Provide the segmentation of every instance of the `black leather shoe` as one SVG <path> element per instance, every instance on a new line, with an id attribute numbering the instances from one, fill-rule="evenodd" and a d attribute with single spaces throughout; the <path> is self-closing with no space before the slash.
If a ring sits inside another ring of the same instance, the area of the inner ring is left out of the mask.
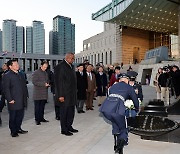
<path id="1" fill-rule="evenodd" d="M 50 122 L 48 120 L 44 119 L 42 120 L 40 121 L 42 122 Z"/>
<path id="2" fill-rule="evenodd" d="M 119 141 L 118 139 L 117 147 L 115 152 L 119 152 L 119 154 L 123 154 L 123 148 L 126 142 L 124 139 L 120 139 Z"/>
<path id="3" fill-rule="evenodd" d="M 11 133 L 11 136 L 14 137 L 18 137 L 19 136 L 18 133 Z"/>
<path id="4" fill-rule="evenodd" d="M 82 110 L 81 113 L 85 113 L 86 112 Z"/>
<path id="5" fill-rule="evenodd" d="M 29 132 L 21 129 L 16 133 L 23 134 L 25 134 Z"/>
<path id="6" fill-rule="evenodd" d="M 74 134 L 68 131 L 66 133 L 65 131 L 61 131 L 61 134 L 68 136 L 72 136 Z"/>
<path id="7" fill-rule="evenodd" d="M 60 120 L 60 117 L 57 117 L 54 119 L 59 120 Z"/>
<path id="8" fill-rule="evenodd" d="M 78 111 L 78 113 L 83 113 L 80 111 Z"/>
<path id="9" fill-rule="evenodd" d="M 68 130 L 71 132 L 76 133 L 79 131 L 77 130 L 72 128 L 73 129 Z"/>
<path id="10" fill-rule="evenodd" d="M 42 124 L 38 121 L 36 121 L 36 125 L 40 125 Z"/>

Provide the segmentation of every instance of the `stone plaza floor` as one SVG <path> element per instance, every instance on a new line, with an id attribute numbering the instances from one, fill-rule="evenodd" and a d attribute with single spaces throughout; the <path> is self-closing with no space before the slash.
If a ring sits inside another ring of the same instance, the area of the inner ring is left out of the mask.
<path id="1" fill-rule="evenodd" d="M 97 103 L 98 102 L 94 101 L 95 110 L 91 111 L 86 111 L 86 113 L 80 114 L 76 113 L 73 127 L 80 131 L 72 136 L 65 136 L 60 133 L 59 121 L 55 120 L 54 115 L 54 111 L 47 108 L 50 112 L 46 112 L 45 117 L 51 122 L 47 123 L 43 123 L 37 126 L 34 121 L 34 117 L 29 116 L 28 118 L 26 117 L 23 123 L 22 128 L 29 131 L 28 134 L 20 134 L 19 137 L 13 138 L 10 135 L 9 129 L 7 124 L 0 128 L 0 154 L 114 154 L 113 147 L 113 137 L 111 134 L 111 125 L 107 124 L 99 115 Z M 179 154 L 180 148 L 180 144 L 178 143 L 167 142 L 147 140 L 141 139 L 139 136 L 129 133 L 129 145 L 124 148 L 124 154 Z M 154 87 L 145 86 L 143 87 L 144 93 L 144 99 L 146 103 L 150 98 L 151 99 L 155 96 Z M 180 118 L 179 114 L 174 116 L 170 117 L 180 122 Z M 31 108 L 32 112 L 33 114 L 33 108 Z"/>

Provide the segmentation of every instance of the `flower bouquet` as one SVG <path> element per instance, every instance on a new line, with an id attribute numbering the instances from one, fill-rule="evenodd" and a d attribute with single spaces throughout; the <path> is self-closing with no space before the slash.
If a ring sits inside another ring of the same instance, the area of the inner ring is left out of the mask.
<path id="1" fill-rule="evenodd" d="M 137 113 L 135 110 L 134 104 L 132 100 L 126 100 L 124 103 L 124 104 L 126 108 L 126 109 L 125 113 L 126 117 L 134 117 L 138 114 Z M 143 103 L 141 101 L 138 97 L 139 102 L 139 106 Z"/>

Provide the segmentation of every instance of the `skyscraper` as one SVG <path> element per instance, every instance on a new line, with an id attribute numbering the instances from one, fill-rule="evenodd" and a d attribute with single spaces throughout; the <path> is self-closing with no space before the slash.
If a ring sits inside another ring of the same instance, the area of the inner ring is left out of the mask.
<path id="1" fill-rule="evenodd" d="M 41 54 L 45 54 L 45 31 L 43 22 L 39 21 L 33 21 L 33 37 L 32 35 L 33 39 L 33 53 Z"/>
<path id="2" fill-rule="evenodd" d="M 52 43 L 52 54 L 64 55 L 68 52 L 72 52 L 75 53 L 75 25 L 71 23 L 71 18 L 66 17 L 58 15 L 59 16 L 54 17 L 53 20 L 53 34 L 51 35 Z"/>
<path id="3" fill-rule="evenodd" d="M 24 27 L 22 26 L 17 26 L 16 29 L 16 52 L 21 53 L 25 53 L 25 49 L 24 34 Z"/>
<path id="4" fill-rule="evenodd" d="M 12 19 L 10 20 L 3 20 L 3 37 L 2 41 L 3 43 L 2 42 L 3 46 L 2 44 L 3 49 L 1 50 L 11 52 L 16 52 L 16 20 L 12 20 Z"/>
<path id="5" fill-rule="evenodd" d="M 26 29 L 26 53 L 33 53 L 33 30 L 32 26 L 27 26 Z"/>
<path id="6" fill-rule="evenodd" d="M 2 50 L 2 32 L 0 28 L 0 53 Z"/>

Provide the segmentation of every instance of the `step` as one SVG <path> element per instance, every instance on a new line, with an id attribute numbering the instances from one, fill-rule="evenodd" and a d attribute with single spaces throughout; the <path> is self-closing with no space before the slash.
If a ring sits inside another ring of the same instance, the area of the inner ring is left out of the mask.
<path id="1" fill-rule="evenodd" d="M 163 116 L 167 117 L 168 113 L 164 111 L 160 111 L 150 110 L 145 110 L 141 112 L 140 111 L 139 115 L 150 115 Z"/>
<path id="2" fill-rule="evenodd" d="M 151 110 L 158 111 L 162 111 L 166 112 L 167 108 L 166 110 L 166 107 L 158 107 L 154 106 L 156 107 L 152 106 L 154 107 L 147 105 L 149 106 L 144 107 L 144 110 Z"/>

